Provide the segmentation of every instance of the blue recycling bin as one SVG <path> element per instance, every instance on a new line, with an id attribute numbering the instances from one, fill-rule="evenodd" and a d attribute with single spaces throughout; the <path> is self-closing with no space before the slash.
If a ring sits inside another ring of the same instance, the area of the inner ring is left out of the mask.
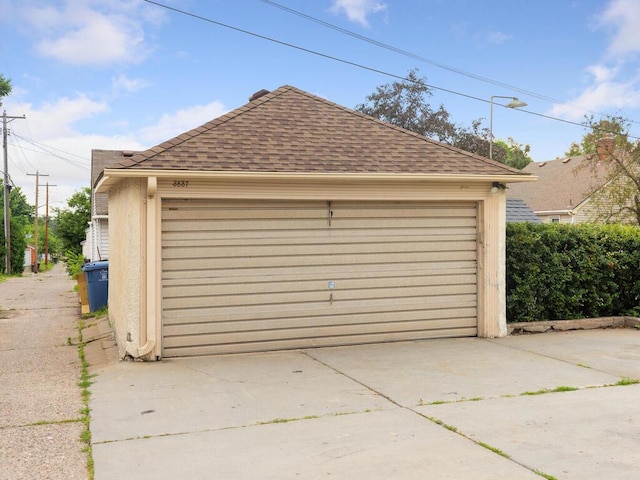
<path id="1" fill-rule="evenodd" d="M 108 261 L 100 261 L 86 264 L 83 268 L 87 281 L 87 286 L 90 312 L 94 312 L 108 305 Z"/>

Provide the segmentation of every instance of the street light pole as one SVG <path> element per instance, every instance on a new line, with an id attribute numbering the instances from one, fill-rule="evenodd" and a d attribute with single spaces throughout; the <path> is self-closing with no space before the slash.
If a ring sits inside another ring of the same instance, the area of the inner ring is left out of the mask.
<path id="1" fill-rule="evenodd" d="M 494 98 L 510 99 L 513 100 L 503 107 L 510 108 L 519 108 L 526 107 L 527 103 L 520 101 L 517 97 L 505 96 L 490 96 L 490 138 L 489 159 L 493 159 L 492 155 L 493 145 L 493 112 Z"/>

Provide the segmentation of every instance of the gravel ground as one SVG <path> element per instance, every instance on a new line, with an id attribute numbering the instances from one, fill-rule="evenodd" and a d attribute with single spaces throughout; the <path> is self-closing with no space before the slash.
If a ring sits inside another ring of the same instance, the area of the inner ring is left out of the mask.
<path id="1" fill-rule="evenodd" d="M 0 285 L 0 480 L 84 479 L 88 477 L 86 468 L 87 456 L 82 450 L 84 446 L 79 437 L 83 429 L 79 412 L 82 407 L 81 390 L 77 385 L 81 372 L 77 346 L 70 346 L 69 341 L 77 338 L 77 324 L 80 314 L 77 294 L 73 290 L 75 282 L 66 275 L 63 265 L 57 265 L 49 272 L 37 274 L 25 273 L 22 277 L 9 279 Z"/>

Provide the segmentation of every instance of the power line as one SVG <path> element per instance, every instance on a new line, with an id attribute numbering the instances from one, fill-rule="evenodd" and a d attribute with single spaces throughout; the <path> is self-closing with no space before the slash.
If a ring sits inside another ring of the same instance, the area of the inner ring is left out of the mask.
<path id="1" fill-rule="evenodd" d="M 199 15 L 160 3 L 153 0 L 144 0 L 145 2 L 189 17 L 229 29 L 264 40 L 337 62 L 352 66 L 400 80 L 405 81 L 410 81 L 405 77 L 355 62 L 330 55 L 276 39 L 227 24 Z M 583 128 L 591 128 L 587 124 L 573 121 L 535 112 L 528 110 L 518 109 L 519 112 L 525 113 L 571 125 L 579 126 Z M 489 104 L 490 100 L 425 83 L 424 85 L 432 89 L 444 92 Z M 628 138 L 640 139 L 638 136 L 628 135 Z M 600 130 L 606 133 L 617 133 L 612 131 Z M 502 84 L 510 88 L 507 84 Z"/>
<path id="2" fill-rule="evenodd" d="M 89 170 L 90 166 L 76 160 L 73 160 L 63 156 L 53 151 L 55 150 L 71 155 L 78 157 L 86 162 L 90 162 L 90 160 L 84 157 L 49 146 L 40 143 L 26 138 L 18 135 L 14 133 L 13 136 L 26 142 L 37 148 L 41 150 L 35 150 L 29 149 L 23 146 L 19 146 L 21 148 L 38 153 L 45 153 L 49 155 L 62 160 L 71 165 L 85 170 Z"/>
<path id="3" fill-rule="evenodd" d="M 259 0 L 264 3 L 326 27 L 370 44 L 437 67 L 460 75 L 514 91 L 529 96 L 553 103 L 558 104 L 576 107 L 572 103 L 518 87 L 510 84 L 499 81 L 438 62 L 415 53 L 381 42 L 370 37 L 365 36 L 323 20 L 285 6 L 271 0 Z M 583 112 L 603 117 L 608 117 L 608 115 L 593 111 L 581 109 Z M 640 122 L 629 119 L 629 123 L 640 123 Z"/>

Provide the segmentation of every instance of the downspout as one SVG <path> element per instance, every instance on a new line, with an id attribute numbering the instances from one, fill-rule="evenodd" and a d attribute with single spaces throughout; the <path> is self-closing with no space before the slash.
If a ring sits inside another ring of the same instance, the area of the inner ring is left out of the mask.
<path id="1" fill-rule="evenodd" d="M 155 291 L 156 277 L 156 225 L 157 221 L 156 212 L 157 177 L 149 177 L 147 180 L 147 212 L 146 246 L 147 257 L 146 266 L 146 316 L 144 319 L 146 326 L 146 336 L 145 343 L 138 348 L 138 357 L 144 357 L 154 350 L 156 342 L 156 295 Z"/>

